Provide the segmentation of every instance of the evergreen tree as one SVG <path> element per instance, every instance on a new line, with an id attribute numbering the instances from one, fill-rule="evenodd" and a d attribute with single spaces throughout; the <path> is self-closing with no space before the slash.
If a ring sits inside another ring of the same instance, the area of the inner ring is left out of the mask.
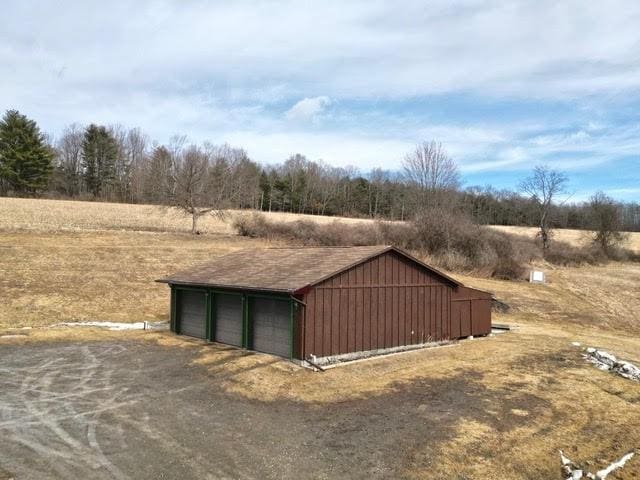
<path id="1" fill-rule="evenodd" d="M 259 209 L 263 211 L 270 209 L 270 203 L 272 186 L 270 181 L 269 176 L 265 170 L 262 170 L 259 179 L 259 187 L 261 194 L 261 199 Z"/>
<path id="2" fill-rule="evenodd" d="M 82 149 L 83 149 L 82 158 L 83 175 L 87 190 L 97 197 L 101 196 L 106 188 L 112 184 L 115 176 L 115 166 L 118 154 L 118 145 L 116 140 L 110 132 L 103 126 L 98 126 L 92 123 L 85 131 Z"/>
<path id="3" fill-rule="evenodd" d="M 15 110 L 8 110 L 0 122 L 0 187 L 23 193 L 34 193 L 46 187 L 53 168 L 52 162 L 53 158 L 53 152 L 46 142 L 35 121 L 29 119 Z"/>

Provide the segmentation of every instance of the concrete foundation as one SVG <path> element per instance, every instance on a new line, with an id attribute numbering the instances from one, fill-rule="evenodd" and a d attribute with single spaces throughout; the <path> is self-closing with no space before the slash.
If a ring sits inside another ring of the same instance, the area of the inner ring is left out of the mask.
<path id="1" fill-rule="evenodd" d="M 328 368 L 343 363 L 366 359 L 374 357 L 412 351 L 420 349 L 449 345 L 455 343 L 451 341 L 441 341 L 439 342 L 427 342 L 418 344 L 394 347 L 349 353 L 345 354 L 321 357 L 317 357 L 311 356 L 310 360 L 314 364 L 324 368 Z M 308 361 L 299 361 L 302 366 L 314 368 Z"/>

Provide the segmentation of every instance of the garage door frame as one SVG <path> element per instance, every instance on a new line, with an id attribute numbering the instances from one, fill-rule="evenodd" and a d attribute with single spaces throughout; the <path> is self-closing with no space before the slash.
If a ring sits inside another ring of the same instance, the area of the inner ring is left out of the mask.
<path id="1" fill-rule="evenodd" d="M 294 310 L 295 306 L 293 301 L 290 296 L 282 295 L 254 294 L 252 293 L 246 295 L 246 317 L 247 347 L 244 348 L 253 349 L 253 333 L 252 329 L 253 325 L 253 318 L 250 311 L 251 299 L 258 298 L 288 302 L 289 306 L 289 353 L 288 358 L 293 360 L 294 356 L 295 325 L 294 318 Z"/>
<path id="2" fill-rule="evenodd" d="M 228 290 L 181 285 L 171 285 L 171 298 L 170 327 L 175 333 L 180 334 L 180 323 L 177 317 L 177 313 L 179 310 L 179 290 L 185 290 L 196 291 L 205 293 L 206 299 L 205 340 L 214 342 L 215 322 L 214 305 L 216 294 L 233 295 L 237 295 L 242 297 L 242 307 L 243 311 L 242 316 L 243 325 L 242 332 L 242 348 L 249 350 L 253 348 L 252 341 L 253 330 L 252 332 L 251 299 L 256 298 L 262 298 L 274 300 L 284 301 L 289 303 L 289 340 L 290 346 L 289 359 L 294 358 L 295 344 L 295 324 L 294 319 L 296 304 L 289 295 L 277 294 L 268 294 Z"/>
<path id="3" fill-rule="evenodd" d="M 179 300 L 180 298 L 179 291 L 194 291 L 204 293 L 206 302 L 205 311 L 205 340 L 209 340 L 210 336 L 211 301 L 211 294 L 209 289 L 196 287 L 180 286 L 175 285 L 171 289 L 171 314 L 170 327 L 176 334 L 181 334 L 180 322 L 177 317 L 177 313 L 179 310 Z"/>
<path id="4" fill-rule="evenodd" d="M 215 332 L 216 320 L 215 309 L 216 295 L 230 295 L 242 297 L 242 335 L 241 348 L 246 348 L 246 295 L 240 292 L 216 289 L 209 289 L 211 300 L 211 308 L 208 314 L 208 322 L 209 334 L 207 337 L 207 341 L 215 342 Z"/>

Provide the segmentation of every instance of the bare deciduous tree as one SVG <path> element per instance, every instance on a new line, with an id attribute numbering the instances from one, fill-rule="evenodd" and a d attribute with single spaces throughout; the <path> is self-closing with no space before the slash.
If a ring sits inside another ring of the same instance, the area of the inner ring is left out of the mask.
<path id="1" fill-rule="evenodd" d="M 129 160 L 130 170 L 130 180 L 129 197 L 126 201 L 135 201 L 142 197 L 144 166 L 147 159 L 147 146 L 149 142 L 148 136 L 142 132 L 139 128 L 135 128 L 128 131 L 125 139 L 126 151 Z"/>
<path id="2" fill-rule="evenodd" d="M 548 250 L 552 235 L 551 214 L 554 200 L 559 195 L 565 192 L 568 179 L 564 173 L 557 170 L 553 170 L 546 166 L 536 166 L 533 171 L 532 175 L 523 180 L 519 186 L 520 190 L 531 198 L 538 208 L 538 215 L 539 237 L 541 238 L 543 250 Z"/>
<path id="3" fill-rule="evenodd" d="M 605 255 L 610 255 L 613 249 L 626 239 L 626 235 L 621 230 L 621 211 L 619 206 L 613 199 L 602 192 L 599 191 L 591 197 L 589 202 L 590 214 L 590 226 L 593 231 L 593 240 L 600 248 Z"/>
<path id="4" fill-rule="evenodd" d="M 318 190 L 317 198 L 318 206 L 317 214 L 324 215 L 331 202 L 336 198 L 340 177 L 340 169 L 321 162 L 319 164 L 319 174 L 316 182 Z"/>
<path id="5" fill-rule="evenodd" d="M 114 185 L 117 198 L 122 201 L 133 202 L 140 198 L 142 194 L 142 184 L 143 162 L 146 158 L 147 153 L 146 149 L 148 141 L 147 136 L 138 128 L 127 130 L 120 125 L 114 125 L 109 128 L 118 145 L 118 153 L 115 165 Z"/>
<path id="6" fill-rule="evenodd" d="M 180 145 L 175 145 L 171 148 L 173 161 L 172 176 L 173 183 L 169 203 L 192 217 L 192 233 L 198 233 L 197 225 L 200 217 L 209 214 L 219 217 L 224 217 L 224 209 L 232 199 L 234 193 L 230 188 L 232 184 L 235 158 L 229 158 L 225 154 L 225 150 L 206 144 L 204 149 L 194 145 L 183 150 Z"/>
<path id="7" fill-rule="evenodd" d="M 368 202 L 369 218 L 378 218 L 379 209 L 385 182 L 388 181 L 389 174 L 380 168 L 376 168 L 371 171 L 369 177 Z"/>
<path id="8" fill-rule="evenodd" d="M 227 144 L 215 145 L 205 143 L 205 150 L 209 153 L 213 175 L 220 175 L 216 184 L 225 186 L 225 195 L 235 200 L 235 206 L 242 208 L 255 208 L 259 205 L 260 191 L 259 181 L 260 177 L 260 169 L 257 164 L 250 159 L 245 149 L 233 147 Z M 226 178 L 221 178 L 223 174 Z"/>
<path id="9" fill-rule="evenodd" d="M 142 187 L 141 198 L 146 202 L 161 205 L 166 205 L 168 199 L 171 195 L 173 185 L 171 181 L 172 177 L 172 169 L 173 165 L 171 153 L 167 147 L 163 146 L 156 146 L 149 156 L 142 173 Z"/>
<path id="10" fill-rule="evenodd" d="M 192 216 L 192 234 L 197 233 L 197 223 L 200 216 L 213 211 L 217 208 L 211 205 L 207 195 L 208 185 L 209 163 L 208 158 L 204 152 L 196 146 L 191 146 L 182 154 L 174 157 L 173 175 L 174 191 L 171 199 L 172 205 Z"/>
<path id="11" fill-rule="evenodd" d="M 81 175 L 82 147 L 84 136 L 84 128 L 76 124 L 72 124 L 65 129 L 60 139 L 56 145 L 56 167 L 61 176 L 60 180 L 61 186 L 65 193 L 70 196 L 78 195 L 81 191 Z"/>
<path id="12" fill-rule="evenodd" d="M 418 200 L 425 206 L 433 206 L 443 202 L 446 193 L 456 189 L 460 183 L 460 178 L 456 163 L 446 152 L 440 143 L 433 141 L 417 145 L 414 151 L 406 155 L 402 164 L 407 182 L 416 187 L 421 198 Z"/>

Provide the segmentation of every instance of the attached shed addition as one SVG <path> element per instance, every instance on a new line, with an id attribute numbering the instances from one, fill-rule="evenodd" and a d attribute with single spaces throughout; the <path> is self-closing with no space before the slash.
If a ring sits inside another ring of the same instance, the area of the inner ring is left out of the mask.
<path id="1" fill-rule="evenodd" d="M 173 275 L 160 281 L 171 286 L 171 329 L 177 333 L 294 359 L 324 358 L 361 352 L 385 350 L 471 336 L 487 335 L 491 329 L 491 294 L 464 286 L 455 280 L 394 247 L 311 247 L 244 250 L 223 256 L 214 261 Z"/>

